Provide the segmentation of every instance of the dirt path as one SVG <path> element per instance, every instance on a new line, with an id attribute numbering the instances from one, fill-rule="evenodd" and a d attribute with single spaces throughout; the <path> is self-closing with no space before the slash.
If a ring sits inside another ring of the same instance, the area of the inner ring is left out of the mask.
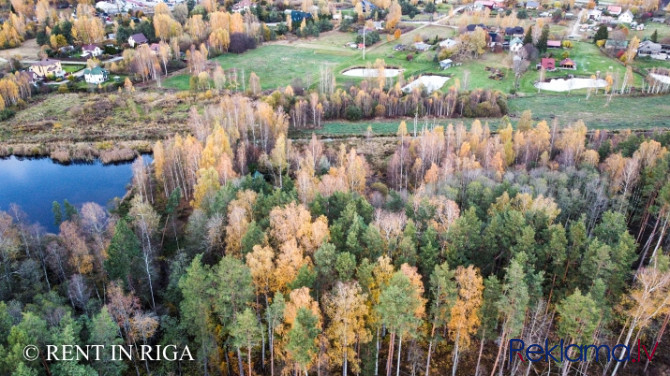
<path id="1" fill-rule="evenodd" d="M 452 16 L 456 15 L 465 8 L 465 6 L 461 6 L 454 9 L 454 11 L 449 14 L 444 16 L 433 22 L 427 22 L 422 24 L 409 32 L 407 35 L 412 34 L 420 30 L 429 26 L 434 26 L 451 27 L 441 23 L 449 20 Z M 376 44 L 366 50 L 370 52 L 374 51 L 380 47 L 387 44 L 387 43 L 396 42 L 394 41 L 385 40 L 381 43 Z"/>

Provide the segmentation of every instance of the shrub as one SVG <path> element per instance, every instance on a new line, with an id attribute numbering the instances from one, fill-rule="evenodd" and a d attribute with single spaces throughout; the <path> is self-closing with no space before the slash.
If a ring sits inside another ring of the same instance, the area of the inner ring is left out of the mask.
<path id="1" fill-rule="evenodd" d="M 408 54 L 406 57 L 407 62 L 408 61 L 412 61 L 414 57 L 412 54 Z"/>
<path id="2" fill-rule="evenodd" d="M 332 23 L 329 19 L 325 18 L 321 18 L 318 22 L 318 27 L 321 32 L 329 31 L 333 29 L 333 25 Z"/>
<path id="3" fill-rule="evenodd" d="M 0 121 L 3 121 L 8 119 L 14 116 L 15 115 L 15 111 L 6 108 L 0 111 Z"/>
<path id="4" fill-rule="evenodd" d="M 528 18 L 528 14 L 526 10 L 524 9 L 522 9 L 518 11 L 516 16 L 517 16 L 518 19 L 526 19 Z"/>
<path id="5" fill-rule="evenodd" d="M 243 33 L 233 33 L 230 37 L 229 51 L 235 53 L 239 54 L 244 52 L 250 49 L 256 49 L 256 42 L 254 38 L 247 35 Z"/>
<path id="6" fill-rule="evenodd" d="M 362 117 L 362 111 L 358 106 L 352 105 L 347 107 L 346 112 L 346 116 L 347 120 L 352 121 L 356 121 L 361 119 Z"/>
<path id="7" fill-rule="evenodd" d="M 365 39 L 365 45 L 368 46 L 372 45 L 380 41 L 380 37 L 378 32 L 376 31 L 369 31 L 371 32 L 366 32 Z M 363 43 L 363 39 L 364 39 L 362 34 L 359 34 L 356 39 L 356 43 L 359 43 L 357 44 Z"/>

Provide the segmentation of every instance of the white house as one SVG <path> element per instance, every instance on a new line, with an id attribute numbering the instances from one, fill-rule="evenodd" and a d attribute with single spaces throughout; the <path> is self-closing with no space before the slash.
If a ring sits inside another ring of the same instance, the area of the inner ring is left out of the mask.
<path id="1" fill-rule="evenodd" d="M 82 57 L 86 57 L 90 56 L 93 57 L 97 57 L 103 54 L 103 52 L 101 48 L 97 46 L 90 44 L 82 46 Z"/>
<path id="2" fill-rule="evenodd" d="M 43 79 L 49 76 L 60 77 L 64 77 L 65 72 L 62 68 L 60 61 L 51 59 L 42 59 L 42 60 L 32 64 L 28 70 L 33 73 L 38 77 Z"/>
<path id="3" fill-rule="evenodd" d="M 456 40 L 449 38 L 440 42 L 439 45 L 440 47 L 448 49 L 452 48 L 460 44 L 460 42 Z"/>
<path id="4" fill-rule="evenodd" d="M 106 81 L 108 77 L 107 71 L 99 67 L 95 67 L 91 69 L 87 68 L 84 71 L 84 78 L 87 83 L 92 84 L 100 84 Z"/>
<path id="5" fill-rule="evenodd" d="M 516 37 L 512 39 L 509 44 L 509 48 L 511 52 L 516 53 L 520 51 L 523 47 L 523 42 L 521 38 Z"/>
<path id="6" fill-rule="evenodd" d="M 593 9 L 588 12 L 588 19 L 597 21 L 601 18 L 602 14 L 602 11 L 597 9 Z"/>
<path id="7" fill-rule="evenodd" d="M 133 48 L 137 45 L 145 44 L 148 43 L 148 39 L 141 33 L 137 33 L 132 35 L 128 38 L 128 44 Z"/>
<path id="8" fill-rule="evenodd" d="M 445 59 L 439 62 L 441 70 L 442 69 L 447 69 L 451 67 L 453 63 L 454 62 L 450 59 Z"/>
<path id="9" fill-rule="evenodd" d="M 416 42 L 414 45 L 415 49 L 419 52 L 422 52 L 427 50 L 432 46 L 423 42 Z"/>
<path id="10" fill-rule="evenodd" d="M 629 10 L 627 10 L 627 11 L 621 14 L 617 19 L 618 22 L 621 23 L 629 23 L 633 22 L 634 17 L 631 11 Z"/>

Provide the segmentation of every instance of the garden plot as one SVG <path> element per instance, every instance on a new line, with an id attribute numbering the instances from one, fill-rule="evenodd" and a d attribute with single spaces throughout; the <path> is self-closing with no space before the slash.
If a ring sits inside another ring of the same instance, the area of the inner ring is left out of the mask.
<path id="1" fill-rule="evenodd" d="M 352 68 L 345 71 L 341 74 L 345 76 L 356 77 L 360 77 L 369 78 L 378 77 L 379 73 L 379 69 L 369 68 Z M 401 73 L 402 69 L 388 68 L 384 68 L 384 76 L 388 78 L 389 77 L 396 77 Z"/>
<path id="2" fill-rule="evenodd" d="M 413 81 L 401 89 L 405 92 L 408 93 L 412 91 L 417 87 L 424 86 L 426 91 L 430 94 L 434 91 L 439 90 L 449 79 L 449 77 L 440 76 L 434 75 L 424 75 Z"/>
<path id="3" fill-rule="evenodd" d="M 562 92 L 588 88 L 603 88 L 607 87 L 607 82 L 603 79 L 579 78 L 572 78 L 570 79 L 552 79 L 548 82 L 537 82 L 535 85 L 536 88 L 543 90 L 558 92 Z"/>

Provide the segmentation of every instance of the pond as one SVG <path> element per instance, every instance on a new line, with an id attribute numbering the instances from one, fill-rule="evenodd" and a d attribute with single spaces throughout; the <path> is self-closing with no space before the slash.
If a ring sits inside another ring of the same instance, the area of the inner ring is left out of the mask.
<path id="1" fill-rule="evenodd" d="M 341 73 L 345 76 L 373 78 L 379 76 L 379 70 L 372 68 L 351 68 L 353 69 L 348 69 Z M 395 77 L 399 75 L 401 71 L 400 69 L 390 68 L 384 68 L 384 76 L 388 78 L 389 77 Z"/>
<path id="2" fill-rule="evenodd" d="M 54 224 L 54 217 L 52 211 L 53 200 L 62 203 L 67 200 L 79 209 L 84 202 L 95 202 L 105 207 L 116 197 L 123 197 L 132 178 L 131 162 L 126 163 L 103 165 L 99 160 L 89 163 L 76 163 L 65 165 L 57 163 L 48 158 L 17 158 L 13 156 L 5 159 L 0 159 L 0 210 L 8 211 L 11 203 L 17 204 L 26 214 L 28 223 L 40 223 L 47 231 L 57 233 L 58 229 Z M 143 156 L 145 163 L 151 163 L 151 156 Z"/>

